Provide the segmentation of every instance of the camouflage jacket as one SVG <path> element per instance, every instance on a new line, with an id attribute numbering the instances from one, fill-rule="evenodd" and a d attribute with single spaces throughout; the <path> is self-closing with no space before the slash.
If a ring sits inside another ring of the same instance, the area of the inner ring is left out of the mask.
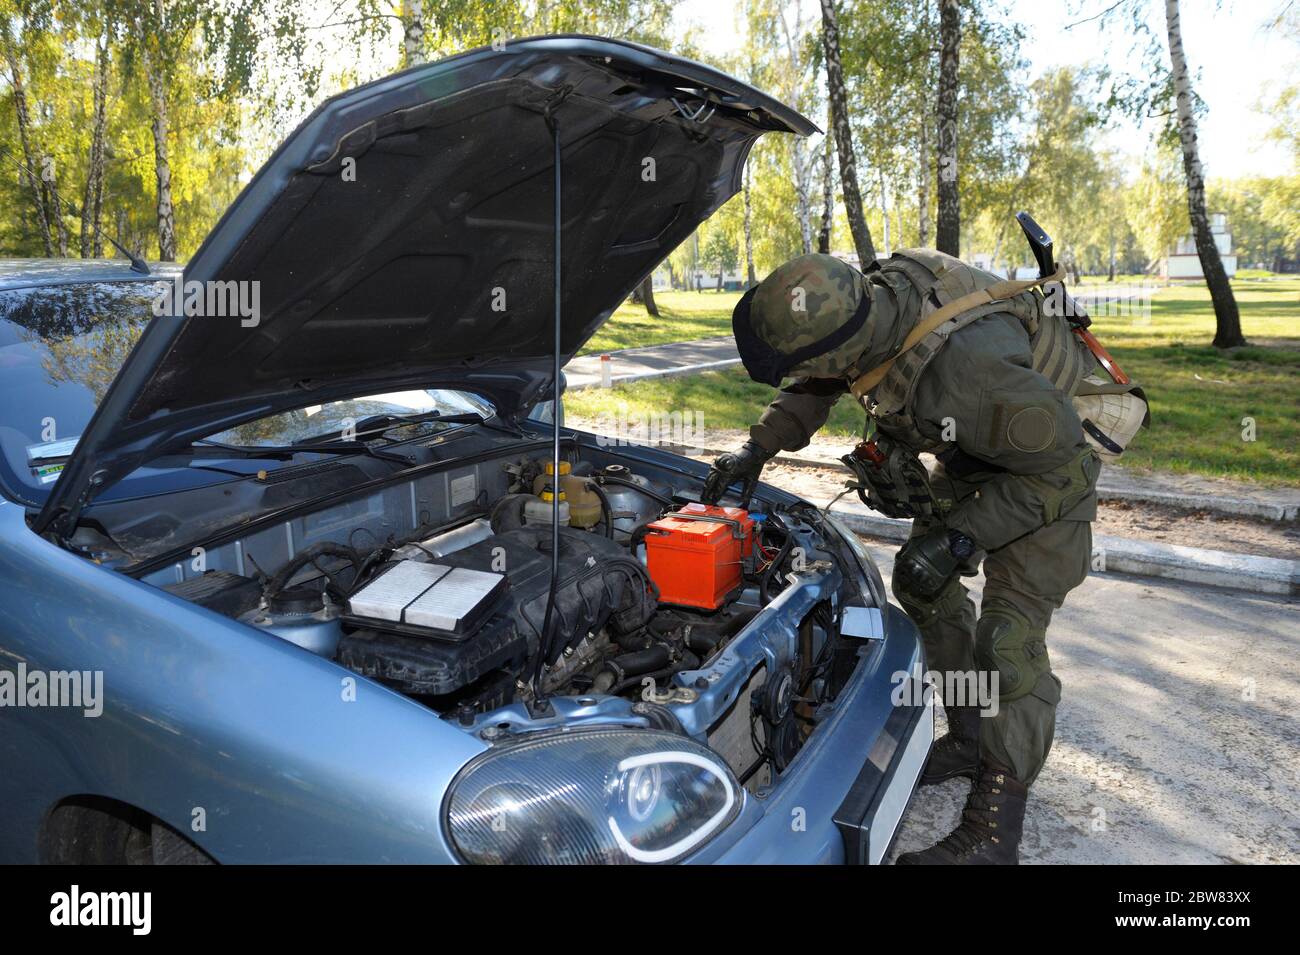
<path id="1" fill-rule="evenodd" d="M 915 452 L 934 451 L 940 462 L 932 471 L 932 490 L 951 508 L 946 521 L 990 551 L 1056 520 L 1093 521 L 1096 515 L 1095 482 L 1101 465 L 1089 447 L 1070 399 L 1035 369 L 1028 331 L 1017 317 L 999 310 L 954 332 L 921 373 L 905 412 L 909 426 L 900 433 L 890 429 L 888 417 L 876 424 Z M 751 438 L 768 452 L 800 450 L 824 424 L 834 404 L 848 392 L 848 378 L 799 378 L 782 388 L 751 430 Z M 874 272 L 867 277 L 877 327 L 908 330 L 917 323 L 921 301 L 914 287 L 897 274 Z"/>

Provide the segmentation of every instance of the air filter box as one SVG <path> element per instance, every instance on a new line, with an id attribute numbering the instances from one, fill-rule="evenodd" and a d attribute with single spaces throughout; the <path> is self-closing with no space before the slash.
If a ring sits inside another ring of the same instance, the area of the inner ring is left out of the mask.
<path id="1" fill-rule="evenodd" d="M 745 509 L 691 503 L 648 525 L 645 540 L 647 564 L 650 576 L 661 591 L 661 602 L 709 610 L 722 606 L 729 594 L 741 586 L 743 574 L 743 561 L 752 554 L 754 523 Z"/>

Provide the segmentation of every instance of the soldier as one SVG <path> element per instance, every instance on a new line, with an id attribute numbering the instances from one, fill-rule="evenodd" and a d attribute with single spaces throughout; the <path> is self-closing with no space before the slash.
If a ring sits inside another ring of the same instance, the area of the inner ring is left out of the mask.
<path id="1" fill-rule="evenodd" d="M 899 858 L 905 864 L 1016 863 L 1028 790 L 1044 764 L 1053 738 L 1060 683 L 1051 670 L 1045 637 L 1051 615 L 1088 573 L 1100 462 L 1070 400 L 1097 362 L 1035 287 L 1048 280 L 1008 283 L 936 251 L 906 250 L 863 273 L 828 255 L 804 255 L 782 265 L 740 301 L 732 323 L 743 362 L 752 379 L 781 388 L 739 451 L 719 456 L 706 481 L 703 500 L 713 504 L 738 480 L 749 488 L 775 453 L 803 449 L 845 392 L 863 400 L 875 433 L 866 457 L 843 459 L 855 468 L 864 500 L 888 513 L 915 517 L 910 538 L 896 555 L 892 591 L 921 632 L 929 670 L 996 677 L 996 704 L 982 718 L 978 700 L 944 699 L 949 731 L 933 745 L 921 784 L 965 776 L 973 781 L 959 827 L 931 848 Z M 982 561 L 986 580 L 979 617 L 960 577 L 974 575 Z M 932 451 L 940 462 L 928 476 L 917 455 Z"/>

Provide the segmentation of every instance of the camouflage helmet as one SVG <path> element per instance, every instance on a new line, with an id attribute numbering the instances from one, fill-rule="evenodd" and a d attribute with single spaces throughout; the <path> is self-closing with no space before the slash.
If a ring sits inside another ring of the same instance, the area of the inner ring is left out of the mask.
<path id="1" fill-rule="evenodd" d="M 752 379 L 778 388 L 784 377 L 803 376 L 826 378 L 843 376 L 867 348 L 871 338 L 868 319 L 872 301 L 866 278 L 855 268 L 828 254 L 809 254 L 796 257 L 777 268 L 740 300 L 733 314 L 733 329 L 743 364 Z"/>

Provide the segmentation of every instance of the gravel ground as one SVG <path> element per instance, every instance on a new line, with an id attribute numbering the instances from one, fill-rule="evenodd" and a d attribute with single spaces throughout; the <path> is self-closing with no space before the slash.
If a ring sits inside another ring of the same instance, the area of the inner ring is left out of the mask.
<path id="1" fill-rule="evenodd" d="M 1114 575 L 1093 575 L 1074 591 L 1049 628 L 1048 641 L 1054 669 L 1064 684 L 1056 740 L 1045 768 L 1032 789 L 1020 859 L 1026 863 L 1140 864 L 1155 863 L 1300 863 L 1300 726 L 1295 715 L 1300 709 L 1300 601 Z M 969 785 L 962 779 L 919 790 L 903 821 L 893 854 L 926 847 L 955 827 Z M 887 581 L 892 573 L 893 548 L 868 543 Z M 978 593 L 983 576 L 967 583 Z"/>
<path id="2" fill-rule="evenodd" d="M 1232 517 L 1201 511 L 1186 511 L 1164 506 L 1118 501 L 1102 501 L 1093 533 L 1278 558 L 1295 558 L 1300 552 L 1300 526 L 1240 517 Z M 849 473 L 843 468 L 821 468 L 772 463 L 764 471 L 764 481 L 823 505 L 841 491 Z"/>

